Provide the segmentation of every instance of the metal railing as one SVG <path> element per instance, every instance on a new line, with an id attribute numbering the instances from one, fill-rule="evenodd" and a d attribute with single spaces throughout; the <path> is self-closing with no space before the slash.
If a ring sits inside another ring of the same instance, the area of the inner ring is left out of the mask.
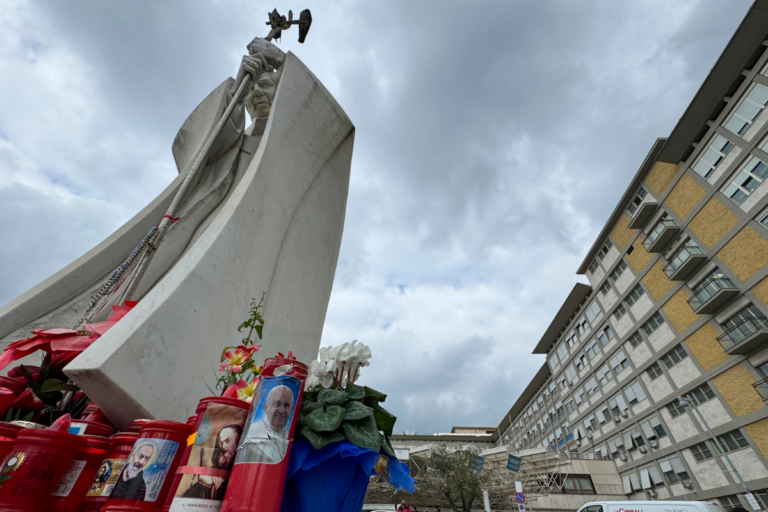
<path id="1" fill-rule="evenodd" d="M 686 245 L 676 252 L 674 256 L 670 259 L 668 264 L 663 269 L 666 275 L 669 277 L 686 261 L 693 255 L 703 255 L 704 253 L 700 247 L 696 245 Z"/>
<path id="2" fill-rule="evenodd" d="M 717 338 L 725 350 L 730 348 L 759 331 L 768 329 L 768 321 L 765 317 L 749 316 L 732 326 Z"/>
<path id="3" fill-rule="evenodd" d="M 735 285 L 727 277 L 714 277 L 706 280 L 696 287 L 694 295 L 688 300 L 689 305 L 695 310 L 708 301 L 718 292 L 725 289 L 736 289 Z"/>
<path id="4" fill-rule="evenodd" d="M 753 384 L 753 386 L 757 392 L 761 397 L 764 401 L 768 400 L 768 377 L 767 377 Z"/>
<path id="5" fill-rule="evenodd" d="M 653 244 L 664 231 L 668 228 L 678 227 L 674 221 L 670 219 L 666 219 L 659 222 L 644 241 L 643 246 L 647 249 Z"/>

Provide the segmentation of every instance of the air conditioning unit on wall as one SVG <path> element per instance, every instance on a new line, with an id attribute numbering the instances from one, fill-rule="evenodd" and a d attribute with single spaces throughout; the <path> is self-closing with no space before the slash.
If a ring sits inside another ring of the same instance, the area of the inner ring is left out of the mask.
<path id="1" fill-rule="evenodd" d="M 640 453 L 647 453 L 648 450 L 647 449 L 645 446 L 641 446 L 637 449 L 639 449 Z"/>
<path id="2" fill-rule="evenodd" d="M 650 447 L 655 449 L 659 447 L 659 444 L 657 440 L 651 440 L 649 441 Z"/>
<path id="3" fill-rule="evenodd" d="M 623 410 L 625 411 L 621 411 L 623 412 L 621 413 L 624 418 L 628 418 L 629 416 L 629 412 L 627 410 Z"/>
<path id="4" fill-rule="evenodd" d="M 628 459 L 627 455 L 625 453 L 621 453 L 619 457 L 621 461 L 622 461 L 626 462 Z"/>
<path id="5" fill-rule="evenodd" d="M 657 495 L 656 491 L 652 489 L 648 489 L 650 490 L 646 490 L 646 492 L 647 496 L 651 498 L 655 498 Z"/>
<path id="6" fill-rule="evenodd" d="M 691 489 L 693 488 L 693 484 L 692 481 L 688 480 L 683 480 L 682 483 L 683 487 L 687 489 Z"/>

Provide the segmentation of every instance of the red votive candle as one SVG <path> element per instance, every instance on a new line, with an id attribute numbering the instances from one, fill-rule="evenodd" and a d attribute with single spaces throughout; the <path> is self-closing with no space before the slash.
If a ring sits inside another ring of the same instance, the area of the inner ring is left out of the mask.
<path id="1" fill-rule="evenodd" d="M 60 431 L 47 429 L 25 429 L 17 434 L 16 441 L 0 467 L 0 476 L 8 478 L 0 488 L 0 510 L 11 511 L 39 512 L 45 510 L 44 506 L 50 501 L 50 496 L 73 460 L 77 459 L 87 442 L 86 438 Z"/>
<path id="2" fill-rule="evenodd" d="M 46 512 L 77 512 L 85 496 L 93 481 L 97 471 L 111 443 L 111 439 L 104 437 L 89 435 L 84 435 L 86 446 L 82 448 L 78 457 L 70 463 L 67 469 L 55 487 L 50 499 L 43 507 Z"/>
<path id="3" fill-rule="evenodd" d="M 161 511 L 218 510 L 227 487 L 228 480 L 250 404 L 236 398 L 222 397 L 208 397 L 201 400 L 197 406 L 196 413 L 190 420 L 194 420 L 193 432 L 188 441 L 164 504 Z"/>
<path id="4" fill-rule="evenodd" d="M 302 394 L 307 374 L 307 366 L 295 360 L 283 358 L 271 358 L 266 360 L 245 426 L 222 506 L 221 512 L 250 512 L 254 510 L 254 504 L 258 504 L 257 512 L 280 512 L 291 447 L 299 419 L 296 411 L 300 410 Z"/>
<path id="5" fill-rule="evenodd" d="M 113 435 L 110 446 L 98 468 L 80 507 L 80 512 L 98 512 L 107 501 L 124 465 L 133 447 L 139 436 L 138 432 L 127 432 Z"/>
<path id="6" fill-rule="evenodd" d="M 186 424 L 173 421 L 154 420 L 145 424 L 113 488 L 110 497 L 101 512 L 145 512 L 158 510 L 162 505 L 172 482 L 174 474 L 182 455 L 191 430 Z"/>

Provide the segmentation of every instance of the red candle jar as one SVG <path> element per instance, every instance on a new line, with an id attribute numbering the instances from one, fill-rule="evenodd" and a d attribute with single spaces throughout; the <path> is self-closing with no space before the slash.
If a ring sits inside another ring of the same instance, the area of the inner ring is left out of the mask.
<path id="1" fill-rule="evenodd" d="M 249 512 L 254 510 L 254 504 L 258 504 L 258 512 L 280 512 L 291 447 L 298 422 L 298 415 L 296 411 L 300 410 L 302 394 L 307 375 L 307 366 L 295 360 L 284 358 L 268 358 L 265 363 L 252 403 L 222 506 L 221 512 Z"/>
<path id="2" fill-rule="evenodd" d="M 186 424 L 173 421 L 154 420 L 145 424 L 121 472 L 106 504 L 101 512 L 142 512 L 158 510 L 162 505 L 172 482 L 174 473 L 183 453 L 191 429 Z"/>
<path id="3" fill-rule="evenodd" d="M 140 436 L 137 432 L 116 433 L 112 438 L 111 444 L 96 473 L 87 491 L 79 512 L 98 512 L 107 501 L 124 465 L 135 443 Z"/>
<path id="4" fill-rule="evenodd" d="M 192 428 L 196 426 L 195 425 L 197 419 L 197 415 L 192 415 L 194 416 L 190 416 L 187 421 L 186 424 Z"/>
<path id="5" fill-rule="evenodd" d="M 0 510 L 38 512 L 44 510 L 44 506 L 50 501 L 50 496 L 73 460 L 77 458 L 87 442 L 86 438 L 55 430 L 41 429 L 25 429 L 17 434 L 16 442 L 0 467 L 0 477 L 6 478 L 0 489 Z"/>
<path id="6" fill-rule="evenodd" d="M 4 422 L 0 422 L 0 460 L 4 460 L 14 445 L 18 432 L 22 430 L 23 427 Z"/>
<path id="7" fill-rule="evenodd" d="M 127 432 L 134 432 L 139 433 L 145 424 L 153 420 L 149 419 L 136 419 L 130 423 Z"/>
<path id="8" fill-rule="evenodd" d="M 73 420 L 70 426 L 69 432 L 78 435 L 90 435 L 94 436 L 107 437 L 111 436 L 114 431 L 114 428 L 106 424 L 85 419 Z"/>
<path id="9" fill-rule="evenodd" d="M 195 510 L 218 510 L 226 490 L 228 479 L 249 410 L 250 404 L 236 398 L 222 397 L 206 397 L 199 402 L 195 415 L 189 419 L 194 420 L 193 429 L 194 434 L 190 436 L 163 507 L 161 511 L 184 510 L 189 507 Z"/>
<path id="10" fill-rule="evenodd" d="M 50 500 L 44 505 L 44 510 L 52 512 L 77 512 L 87 492 L 90 487 L 111 443 L 111 439 L 105 437 L 85 435 L 86 445 L 81 451 L 78 457 L 72 461 L 54 489 Z"/>

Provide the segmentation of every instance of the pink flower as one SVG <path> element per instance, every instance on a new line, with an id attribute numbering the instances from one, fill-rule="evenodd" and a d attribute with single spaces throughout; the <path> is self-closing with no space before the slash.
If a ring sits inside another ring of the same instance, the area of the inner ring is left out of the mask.
<path id="1" fill-rule="evenodd" d="M 252 346 L 246 346 L 242 344 L 237 347 L 239 349 L 243 349 L 243 351 L 248 353 L 249 356 L 251 356 L 260 349 L 261 345 L 256 346 L 250 345 Z"/>
<path id="2" fill-rule="evenodd" d="M 228 350 L 224 353 L 221 366 L 220 365 L 219 371 L 230 371 L 234 373 L 238 373 L 242 371 L 242 365 L 246 363 L 250 359 L 250 355 L 241 348 L 237 347 L 234 352 L 232 350 Z"/>
<path id="3" fill-rule="evenodd" d="M 252 380 L 250 384 L 245 381 L 244 379 L 240 379 L 236 384 L 239 398 L 247 403 L 251 403 L 253 399 L 255 392 L 257 386 L 260 379 L 257 377 Z"/>

